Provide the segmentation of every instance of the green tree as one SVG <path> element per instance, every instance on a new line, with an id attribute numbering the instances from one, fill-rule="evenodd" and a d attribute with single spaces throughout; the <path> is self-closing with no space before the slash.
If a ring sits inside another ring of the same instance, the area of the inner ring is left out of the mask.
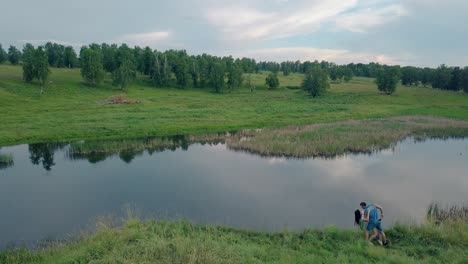
<path id="1" fill-rule="evenodd" d="M 135 58 L 132 50 L 125 45 L 119 47 L 117 55 L 117 63 L 118 65 L 116 70 L 112 73 L 113 83 L 114 86 L 118 86 L 120 89 L 124 89 L 128 87 L 133 81 L 136 77 L 136 71 Z"/>
<path id="2" fill-rule="evenodd" d="M 64 66 L 70 68 L 74 68 L 77 66 L 78 62 L 77 55 L 75 51 L 72 46 L 68 46 L 64 48 L 63 62 Z"/>
<path id="3" fill-rule="evenodd" d="M 344 76 L 343 78 L 345 82 L 350 82 L 352 80 L 353 76 L 353 71 L 351 69 L 347 68 L 345 68 L 344 71 Z"/>
<path id="4" fill-rule="evenodd" d="M 468 67 L 465 67 L 462 72 L 461 74 L 460 83 L 461 87 L 465 93 L 468 93 Z"/>
<path id="5" fill-rule="evenodd" d="M 101 46 L 102 53 L 103 57 L 103 67 L 105 71 L 112 73 L 117 67 L 117 61 L 116 63 L 118 47 L 116 44 L 109 45 L 105 43 L 104 42 Z"/>
<path id="6" fill-rule="evenodd" d="M 331 65 L 330 70 L 329 68 L 330 78 L 333 82 L 337 81 L 341 82 L 341 80 L 344 76 L 344 73 L 341 67 L 336 65 Z"/>
<path id="7" fill-rule="evenodd" d="M 243 80 L 242 73 L 243 75 L 242 68 L 242 67 L 236 63 L 232 61 L 228 64 L 227 69 L 227 78 L 228 76 L 227 84 L 229 89 L 232 90 L 238 88 L 242 85 Z"/>
<path id="8" fill-rule="evenodd" d="M 96 86 L 100 84 L 104 77 L 104 72 L 102 62 L 102 56 L 100 51 L 95 49 L 90 48 L 82 49 L 80 57 L 81 65 L 81 74 L 83 78 L 88 84 L 92 86 Z"/>
<path id="9" fill-rule="evenodd" d="M 30 44 L 26 44 L 23 50 L 23 77 L 26 82 L 32 82 L 35 78 L 40 82 L 41 86 L 41 94 L 43 93 L 43 89 L 48 79 L 50 73 L 47 53 L 46 52 L 43 47 L 39 47 L 36 49 Z"/>
<path id="10" fill-rule="evenodd" d="M 112 75 L 113 79 L 113 86 L 117 86 L 121 89 L 125 89 L 126 88 L 135 80 L 136 76 L 136 68 L 133 62 L 129 60 L 125 60 L 127 61 L 123 61 L 121 65 L 114 71 Z"/>
<path id="11" fill-rule="evenodd" d="M 251 73 L 255 72 L 257 68 L 257 64 L 255 60 L 254 59 L 246 58 L 245 57 L 241 59 L 240 62 L 243 72 L 250 73 Z"/>
<path id="12" fill-rule="evenodd" d="M 8 57 L 6 52 L 3 48 L 1 44 L 0 45 L 0 64 L 6 61 Z"/>
<path id="13" fill-rule="evenodd" d="M 315 66 L 307 73 L 306 74 L 304 79 L 302 83 L 302 88 L 314 97 L 320 96 L 326 93 L 330 86 L 328 73 L 320 67 L 319 66 Z"/>
<path id="14" fill-rule="evenodd" d="M 433 88 L 437 88 L 445 90 L 448 90 L 450 86 L 450 82 L 452 78 L 450 68 L 443 64 L 444 65 L 439 66 L 434 72 L 432 78 L 432 84 Z"/>
<path id="15" fill-rule="evenodd" d="M 458 91 L 462 89 L 461 84 L 462 72 L 463 70 L 459 67 L 455 67 L 451 68 L 451 77 L 449 83 L 448 89 L 454 91 Z"/>
<path id="16" fill-rule="evenodd" d="M 9 62 L 13 65 L 17 65 L 19 62 L 21 58 L 21 52 L 14 46 L 10 46 L 8 50 L 8 58 Z"/>
<path id="17" fill-rule="evenodd" d="M 202 68 L 201 70 L 202 65 L 199 56 L 191 56 L 190 62 L 191 61 L 190 73 L 192 80 L 193 86 L 196 87 L 202 87 L 201 84 L 201 76 Z"/>
<path id="18" fill-rule="evenodd" d="M 171 50 L 166 52 L 169 63 L 175 76 L 177 86 L 181 88 L 187 88 L 192 87 L 192 77 L 190 73 L 191 64 L 190 59 L 185 50 L 177 51 Z"/>
<path id="19" fill-rule="evenodd" d="M 279 87 L 280 83 L 278 77 L 276 73 L 270 73 L 265 80 L 265 82 L 269 89 L 277 89 Z"/>
<path id="20" fill-rule="evenodd" d="M 225 86 L 225 66 L 223 62 L 219 61 L 212 61 L 210 65 L 209 72 L 210 72 L 209 77 L 209 85 L 213 88 L 216 93 L 221 93 L 223 90 Z"/>
<path id="21" fill-rule="evenodd" d="M 23 62 L 22 69 L 23 67 L 23 80 L 26 82 L 32 82 L 34 78 L 34 54 L 35 50 L 32 44 L 28 43 L 27 42 L 23 48 L 23 54 L 22 58 Z"/>
<path id="22" fill-rule="evenodd" d="M 393 94 L 396 90 L 398 83 L 400 79 L 400 70 L 398 66 L 381 66 L 377 71 L 376 83 L 379 91 L 381 91 L 388 95 L 389 95 Z"/>
<path id="23" fill-rule="evenodd" d="M 281 69 L 283 73 L 284 76 L 289 76 L 292 71 L 293 65 L 294 67 L 294 62 L 286 61 L 288 62 L 283 62 L 279 65 L 281 65 Z"/>
<path id="24" fill-rule="evenodd" d="M 150 75 L 151 71 L 151 68 L 154 64 L 154 54 L 151 48 L 150 47 L 146 47 L 141 53 L 138 58 L 138 69 L 142 74 L 146 75 Z"/>
<path id="25" fill-rule="evenodd" d="M 198 87 L 205 87 L 210 86 L 210 77 L 211 65 L 215 59 L 213 56 L 205 54 L 200 55 L 202 56 L 197 56 L 196 61 L 197 61 L 199 74 L 198 75 Z"/>
<path id="26" fill-rule="evenodd" d="M 159 52 L 155 52 L 155 53 L 152 70 L 150 75 L 154 85 L 160 87 L 166 87 L 170 85 L 171 77 L 171 70 L 167 59 L 167 55 Z"/>
<path id="27" fill-rule="evenodd" d="M 418 68 L 409 66 L 405 67 L 404 66 L 401 70 L 401 80 L 402 84 L 406 86 L 410 86 L 415 85 L 416 87 L 418 83 L 421 78 L 421 72 Z"/>
<path id="28" fill-rule="evenodd" d="M 434 70 L 426 67 L 427 68 L 422 69 L 421 71 L 420 78 L 421 84 L 425 87 L 430 84 L 431 84 L 434 72 Z"/>
<path id="29" fill-rule="evenodd" d="M 50 66 L 55 67 L 63 67 L 65 66 L 64 62 L 65 62 L 64 58 L 65 48 L 64 46 L 56 43 L 48 42 L 47 42 L 44 47 L 48 57 L 48 62 Z"/>
<path id="30" fill-rule="evenodd" d="M 40 82 L 41 86 L 41 95 L 43 91 L 43 89 L 47 81 L 50 73 L 47 54 L 46 53 L 43 48 L 44 47 L 39 47 L 35 50 L 34 55 L 34 77 Z"/>

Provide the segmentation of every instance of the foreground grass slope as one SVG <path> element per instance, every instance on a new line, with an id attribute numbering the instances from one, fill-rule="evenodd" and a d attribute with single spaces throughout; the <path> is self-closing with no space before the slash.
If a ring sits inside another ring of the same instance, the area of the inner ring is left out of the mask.
<path id="1" fill-rule="evenodd" d="M 152 221 L 143 223 L 135 219 L 130 219 L 122 228 L 110 228 L 101 226 L 99 231 L 93 235 L 85 235 L 77 241 L 53 246 L 46 249 L 34 251 L 22 250 L 0 252 L 0 263 L 12 264 L 17 263 L 377 263 L 465 263 L 468 258 L 468 226 L 463 222 L 440 226 L 430 225 L 415 227 L 397 225 L 386 231 L 393 244 L 390 248 L 368 245 L 362 237 L 362 233 L 354 230 L 340 230 L 332 227 L 324 230 L 307 230 L 300 233 L 281 232 L 276 234 L 236 230 L 224 227 L 201 225 L 196 225 L 181 221 L 176 222 Z"/>
<path id="2" fill-rule="evenodd" d="M 251 75 L 257 89 L 252 94 L 247 87 L 231 93 L 216 94 L 206 89 L 197 89 L 155 88 L 141 78 L 125 92 L 130 99 L 142 101 L 138 104 L 118 105 L 106 105 L 98 102 L 123 92 L 111 86 L 109 75 L 101 87 L 97 88 L 89 87 L 83 83 L 78 69 L 53 69 L 49 84 L 44 94 L 40 95 L 40 87 L 35 84 L 25 84 L 22 80 L 21 66 L 0 65 L 0 145 L 46 141 L 138 137 L 142 136 L 213 132 L 251 128 L 276 127 L 369 118 L 408 115 L 434 115 L 468 120 L 468 95 L 425 88 L 400 87 L 394 96 L 386 96 L 379 93 L 371 79 L 357 78 L 349 83 L 333 84 L 327 96 L 314 99 L 301 90 L 281 88 L 275 91 L 267 90 L 263 85 L 267 73 Z M 300 85 L 303 76 L 294 74 L 288 77 L 280 76 L 282 87 Z"/>

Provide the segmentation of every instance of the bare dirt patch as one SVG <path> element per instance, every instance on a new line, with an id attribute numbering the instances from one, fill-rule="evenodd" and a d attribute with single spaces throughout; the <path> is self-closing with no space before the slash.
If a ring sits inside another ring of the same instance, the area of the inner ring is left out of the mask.
<path id="1" fill-rule="evenodd" d="M 120 95 L 115 95 L 110 97 L 105 100 L 97 102 L 100 104 L 107 104 L 105 105 L 114 104 L 138 104 L 142 102 L 140 101 L 127 98 L 129 97 L 125 94 L 118 94 Z"/>

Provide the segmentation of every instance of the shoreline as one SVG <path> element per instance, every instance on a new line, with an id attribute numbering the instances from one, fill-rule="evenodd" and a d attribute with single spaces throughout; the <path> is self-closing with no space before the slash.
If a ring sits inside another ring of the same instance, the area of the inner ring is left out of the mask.
<path id="1" fill-rule="evenodd" d="M 137 218 L 129 218 L 119 228 L 105 222 L 96 223 L 97 231 L 84 233 L 76 239 L 64 242 L 51 243 L 46 248 L 32 249 L 19 248 L 0 251 L 0 263 L 64 263 L 75 262 L 86 263 L 94 261 L 101 263 L 152 263 L 156 262 L 161 263 L 243 263 L 247 262 L 264 263 L 290 263 L 318 261 L 323 263 L 335 263 L 340 260 L 346 262 L 369 262 L 389 263 L 400 262 L 423 263 L 430 261 L 456 261 L 464 258 L 468 242 L 467 237 L 468 227 L 465 222 L 456 222 L 439 225 L 429 223 L 421 225 L 395 225 L 385 230 L 392 243 L 390 248 L 368 245 L 362 237 L 362 231 L 347 229 L 340 229 L 332 226 L 322 229 L 308 229 L 298 232 L 266 232 L 250 231 L 222 226 L 193 224 L 187 221 L 163 221 L 151 220 L 143 222 Z"/>
<path id="2" fill-rule="evenodd" d="M 279 128 L 247 129 L 234 132 L 215 133 L 154 137 L 150 136 L 137 138 L 132 138 L 70 141 L 39 143 L 34 144 L 70 144 L 69 157 L 83 157 L 95 155 L 113 155 L 121 152 L 162 151 L 169 149 L 186 148 L 195 143 L 208 144 L 224 143 L 229 150 L 243 152 L 266 157 L 275 157 L 304 159 L 320 157 L 331 158 L 348 154 L 369 154 L 390 148 L 403 140 L 410 138 L 417 140 L 424 140 L 434 138 L 463 138 L 468 136 L 468 121 L 459 120 L 430 116 L 400 116 L 385 118 L 343 121 L 300 126 L 290 126 Z"/>

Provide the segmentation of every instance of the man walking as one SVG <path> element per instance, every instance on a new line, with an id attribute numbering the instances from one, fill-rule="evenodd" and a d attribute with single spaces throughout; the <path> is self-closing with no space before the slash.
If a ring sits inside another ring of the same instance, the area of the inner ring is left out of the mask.
<path id="1" fill-rule="evenodd" d="M 381 221 L 384 217 L 383 208 L 380 206 L 371 204 L 367 205 L 364 201 L 359 204 L 364 211 L 364 220 L 367 224 L 365 231 L 365 237 L 368 242 L 372 245 L 372 240 L 379 236 L 381 242 L 382 241 L 384 246 L 388 246 L 388 242 L 386 236 L 382 228 Z M 369 237 L 369 232 L 375 229 L 374 228 L 378 231 L 376 232 Z M 380 212 L 380 217 L 379 214 L 379 210 Z"/>

